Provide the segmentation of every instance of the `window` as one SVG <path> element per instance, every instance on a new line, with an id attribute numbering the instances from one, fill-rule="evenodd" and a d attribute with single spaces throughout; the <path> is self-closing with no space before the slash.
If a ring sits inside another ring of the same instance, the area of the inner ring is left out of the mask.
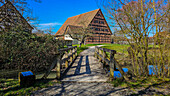
<path id="1" fill-rule="evenodd" d="M 7 9 L 8 11 L 12 11 L 12 9 Z"/>
<path id="2" fill-rule="evenodd" d="M 106 29 L 104 30 L 108 32 L 108 29 Z"/>
<path id="3" fill-rule="evenodd" d="M 101 21 L 98 23 L 103 24 L 104 24 L 104 21 Z"/>
<path id="4" fill-rule="evenodd" d="M 100 29 L 99 28 L 95 28 L 95 31 L 100 31 Z"/>
<path id="5" fill-rule="evenodd" d="M 98 23 L 98 20 L 94 20 L 94 23 Z"/>
<path id="6" fill-rule="evenodd" d="M 97 14 L 97 16 L 102 16 L 99 14 Z"/>
<path id="7" fill-rule="evenodd" d="M 104 29 L 101 29 L 101 31 L 104 31 Z"/>

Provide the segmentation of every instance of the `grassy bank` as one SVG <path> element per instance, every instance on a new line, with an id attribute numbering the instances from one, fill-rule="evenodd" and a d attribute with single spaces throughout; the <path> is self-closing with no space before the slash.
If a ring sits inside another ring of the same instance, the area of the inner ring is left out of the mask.
<path id="1" fill-rule="evenodd" d="M 113 84 L 114 87 L 125 87 L 134 92 L 133 94 L 134 96 L 138 96 L 140 94 L 149 94 L 147 93 L 149 89 L 150 90 L 155 90 L 150 92 L 149 92 L 150 94 L 154 94 L 154 96 L 156 95 L 157 96 L 170 96 L 169 90 L 170 88 L 170 78 L 158 78 L 154 76 L 149 76 L 151 77 L 144 77 L 136 78 L 132 81 L 127 82 L 121 79 L 117 78 L 117 79 L 110 82 L 112 84 Z"/>
<path id="2" fill-rule="evenodd" d="M 101 47 L 104 48 L 108 48 L 106 49 L 116 50 L 116 52 L 128 54 L 127 49 L 129 46 L 130 48 L 130 45 L 126 45 L 114 44 L 102 44 L 105 45 Z"/>
<path id="3" fill-rule="evenodd" d="M 57 83 L 61 83 L 59 81 L 53 80 L 39 80 L 32 86 L 23 88 L 19 86 L 19 81 L 16 79 L 0 79 L 0 96 L 14 96 L 19 95 L 19 96 L 23 95 L 21 96 L 25 95 L 23 96 L 27 95 L 31 95 L 32 93 L 33 92 L 41 89 L 44 88 L 51 86 Z"/>

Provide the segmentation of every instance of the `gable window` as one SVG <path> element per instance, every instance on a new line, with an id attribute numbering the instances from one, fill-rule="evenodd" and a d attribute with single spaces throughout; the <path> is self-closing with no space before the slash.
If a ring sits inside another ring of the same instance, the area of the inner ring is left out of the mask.
<path id="1" fill-rule="evenodd" d="M 98 23 L 98 20 L 94 20 L 94 23 Z"/>
<path id="2" fill-rule="evenodd" d="M 89 28 L 93 30 L 95 28 L 93 27 Z"/>
<path id="3" fill-rule="evenodd" d="M 100 31 L 100 29 L 99 28 L 95 28 L 95 31 Z"/>
<path id="4" fill-rule="evenodd" d="M 99 14 L 97 14 L 97 16 L 102 16 Z"/>
<path id="5" fill-rule="evenodd" d="M 104 30 L 108 32 L 108 29 L 106 29 Z"/>
<path id="6" fill-rule="evenodd" d="M 98 23 L 103 24 L 104 24 L 104 21 L 101 21 Z"/>
<path id="7" fill-rule="evenodd" d="M 12 11 L 12 9 L 7 9 L 8 11 Z"/>

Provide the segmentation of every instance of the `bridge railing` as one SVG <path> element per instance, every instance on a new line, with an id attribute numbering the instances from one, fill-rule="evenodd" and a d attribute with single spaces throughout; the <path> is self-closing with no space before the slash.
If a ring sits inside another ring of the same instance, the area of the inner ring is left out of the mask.
<path id="1" fill-rule="evenodd" d="M 118 63 L 114 57 L 114 56 L 116 53 L 116 51 L 114 50 L 103 48 L 96 46 L 95 47 L 95 57 L 97 57 L 100 63 L 101 62 L 103 65 L 104 70 L 105 69 L 107 64 L 109 67 L 110 73 L 110 77 L 113 78 L 114 78 L 114 72 L 116 68 L 117 67 L 120 72 L 125 79 L 128 80 L 129 80 L 126 75 L 126 74 L 123 70 L 122 68 Z M 107 52 L 110 53 L 110 57 L 107 53 Z"/>
<path id="2" fill-rule="evenodd" d="M 66 73 L 73 62 L 76 58 L 77 56 L 77 46 L 74 46 L 74 47 L 59 49 L 58 52 L 54 58 L 55 58 L 53 62 L 42 78 L 45 79 L 46 79 L 48 75 L 49 75 L 51 70 L 54 69 L 56 70 L 56 79 L 61 79 L 64 74 Z"/>
<path id="3" fill-rule="evenodd" d="M 96 46 L 95 47 L 95 56 L 100 60 L 98 61 L 103 63 L 103 68 L 105 69 L 107 64 L 108 65 L 109 65 L 110 72 L 110 76 L 113 77 L 114 77 L 114 71 L 115 67 L 114 58 L 113 60 L 115 53 L 116 55 L 116 51 L 115 50 L 111 50 L 109 49 L 103 48 Z M 107 56 L 109 55 L 105 52 L 109 52 L 110 54 L 110 56 Z"/>

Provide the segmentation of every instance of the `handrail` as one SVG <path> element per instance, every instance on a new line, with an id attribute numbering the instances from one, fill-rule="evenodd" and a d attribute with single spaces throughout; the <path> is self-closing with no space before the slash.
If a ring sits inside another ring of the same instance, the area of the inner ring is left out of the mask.
<path id="1" fill-rule="evenodd" d="M 60 52 L 67 51 L 72 49 L 77 48 L 77 46 L 73 46 L 73 47 L 68 48 L 64 48 L 57 50 Z"/>
<path id="2" fill-rule="evenodd" d="M 45 79 L 46 79 L 52 69 L 55 67 L 56 73 L 56 77 L 57 79 L 61 79 L 62 77 L 67 71 L 76 58 L 77 56 L 77 46 L 75 46 L 73 47 L 60 49 L 58 50 L 58 54 L 56 54 L 55 59 L 51 65 L 42 78 Z"/>
<path id="3" fill-rule="evenodd" d="M 112 53 L 111 52 L 114 54 L 116 54 L 116 51 L 114 50 L 104 48 L 96 46 L 95 47 L 97 48 L 104 51 Z"/>
<path id="4" fill-rule="evenodd" d="M 128 80 L 129 80 L 126 75 L 124 71 L 123 72 L 122 68 L 118 63 L 114 57 L 114 56 L 116 53 L 116 51 L 114 50 L 103 48 L 96 46 L 95 47 L 95 57 L 96 57 L 100 60 L 98 61 L 103 63 L 103 68 L 105 68 L 107 63 L 108 66 L 109 64 L 110 73 L 110 77 L 113 78 L 114 78 L 114 72 L 116 68 L 117 67 L 120 72 L 125 79 Z M 107 59 L 109 56 L 105 53 L 107 52 L 111 53 L 110 54 L 110 59 L 111 60 Z"/>

